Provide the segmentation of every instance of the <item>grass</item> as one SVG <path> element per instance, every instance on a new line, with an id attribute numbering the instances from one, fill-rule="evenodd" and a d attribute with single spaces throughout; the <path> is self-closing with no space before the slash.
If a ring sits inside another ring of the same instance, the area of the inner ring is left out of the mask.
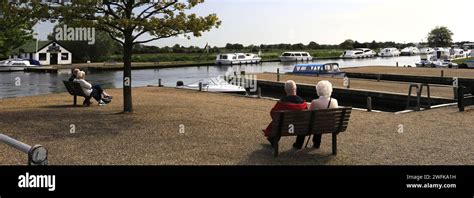
<path id="1" fill-rule="evenodd" d="M 454 60 L 452 61 L 458 64 L 462 64 L 466 63 L 466 61 L 470 60 L 474 60 L 474 57 L 469 57 L 471 58 L 467 58 Z"/>
<path id="2" fill-rule="evenodd" d="M 211 53 L 207 54 L 203 53 L 158 53 L 156 54 L 134 54 L 132 58 L 133 62 L 191 62 L 211 62 L 215 60 L 217 53 Z M 309 52 L 313 57 L 320 58 L 329 58 L 338 57 L 342 52 L 342 50 L 334 49 L 328 50 L 300 50 Z M 262 59 L 265 60 L 278 59 L 281 54 L 285 51 L 290 51 L 288 50 L 273 50 L 262 53 Z M 122 55 L 111 55 L 102 61 L 112 61 L 122 62 Z"/>

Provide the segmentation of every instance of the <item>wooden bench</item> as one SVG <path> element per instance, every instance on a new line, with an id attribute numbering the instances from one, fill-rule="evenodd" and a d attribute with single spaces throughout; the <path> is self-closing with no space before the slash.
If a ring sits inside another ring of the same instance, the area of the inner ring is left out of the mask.
<path id="1" fill-rule="evenodd" d="M 341 108 L 318 110 L 290 111 L 278 111 L 276 118 L 272 123 L 272 131 L 269 137 L 273 138 L 274 152 L 274 156 L 278 157 L 279 147 L 278 143 L 281 137 L 286 136 L 308 135 L 332 133 L 332 154 L 337 155 L 337 136 L 340 132 L 344 132 L 347 128 L 352 108 L 350 107 Z"/>
<path id="2" fill-rule="evenodd" d="M 91 103 L 89 102 L 91 98 L 90 96 L 86 96 L 81 87 L 79 83 L 75 82 L 67 81 L 63 81 L 64 84 L 68 92 L 72 95 L 73 95 L 74 105 L 75 106 L 77 106 L 77 96 L 81 96 L 85 98 L 84 103 Z"/>

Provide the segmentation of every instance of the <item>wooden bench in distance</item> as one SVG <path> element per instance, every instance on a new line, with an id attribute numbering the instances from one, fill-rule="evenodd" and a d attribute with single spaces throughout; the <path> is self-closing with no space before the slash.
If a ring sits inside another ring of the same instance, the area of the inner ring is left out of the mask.
<path id="1" fill-rule="evenodd" d="M 88 101 L 92 98 L 90 96 L 86 96 L 81 87 L 79 83 L 75 82 L 67 81 L 63 81 L 64 84 L 68 92 L 72 95 L 73 95 L 74 102 L 74 106 L 78 105 L 77 104 L 77 96 L 81 96 L 85 98 L 84 102 L 90 102 Z"/>
<path id="2" fill-rule="evenodd" d="M 286 136 L 308 135 L 332 133 L 332 154 L 337 155 L 337 137 L 338 133 L 343 132 L 347 129 L 352 108 L 350 107 L 345 107 L 343 108 L 317 110 L 291 111 L 278 111 L 276 118 L 272 123 L 272 132 L 270 135 L 274 141 L 274 156 L 278 157 L 279 147 L 278 143 L 281 137 Z"/>

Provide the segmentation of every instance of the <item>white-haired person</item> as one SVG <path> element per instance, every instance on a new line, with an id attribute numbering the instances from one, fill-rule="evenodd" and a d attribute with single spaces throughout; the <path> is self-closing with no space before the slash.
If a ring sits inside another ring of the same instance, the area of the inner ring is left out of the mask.
<path id="1" fill-rule="evenodd" d="M 99 85 L 95 85 L 93 86 L 88 82 L 85 79 L 85 72 L 83 71 L 79 71 L 75 80 L 73 81 L 79 83 L 83 91 L 86 95 L 91 97 L 95 99 L 98 103 L 100 106 L 105 105 L 111 101 L 112 97 L 105 92 Z M 90 105 L 90 103 L 86 104 L 84 105 Z"/>
<path id="2" fill-rule="evenodd" d="M 278 111 L 288 110 L 293 111 L 299 111 L 307 109 L 307 104 L 305 100 L 297 95 L 297 87 L 295 82 L 291 80 L 288 80 L 285 84 L 284 88 L 286 93 L 286 96 L 280 99 L 271 110 L 270 114 L 272 118 L 272 122 L 275 118 L 276 114 L 273 112 Z M 272 146 L 274 145 L 274 139 L 270 137 L 269 136 L 272 130 L 272 123 L 270 123 L 264 131 L 263 129 L 264 135 L 265 135 Z"/>
<path id="3" fill-rule="evenodd" d="M 329 81 L 325 80 L 324 80 L 317 83 L 316 88 L 317 94 L 319 98 L 312 101 L 309 108 L 310 110 L 327 109 L 334 108 L 338 108 L 338 102 L 336 99 L 332 98 L 331 97 L 333 90 L 332 85 Z M 296 141 L 292 146 L 296 149 L 301 149 L 303 145 L 305 138 L 304 134 L 303 136 L 297 136 Z M 314 135 L 313 140 L 313 148 L 317 148 L 316 149 L 320 148 L 322 135 L 320 134 L 318 135 Z"/>
<path id="4" fill-rule="evenodd" d="M 73 80 L 77 78 L 77 75 L 80 70 L 81 69 L 75 68 L 72 70 L 72 74 L 69 79 L 70 82 L 75 81 Z"/>

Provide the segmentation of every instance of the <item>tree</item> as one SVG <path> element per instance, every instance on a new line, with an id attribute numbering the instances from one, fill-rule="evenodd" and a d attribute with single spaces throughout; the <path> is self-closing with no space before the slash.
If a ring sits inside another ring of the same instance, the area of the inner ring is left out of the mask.
<path id="1" fill-rule="evenodd" d="M 53 18 L 83 27 L 93 27 L 108 33 L 110 37 L 120 44 L 123 48 L 123 60 L 124 64 L 123 83 L 124 112 L 132 112 L 132 90 L 131 61 L 134 45 L 146 43 L 151 41 L 183 35 L 190 40 L 191 34 L 196 37 L 202 36 L 202 32 L 209 31 L 214 27 L 218 28 L 221 22 L 215 14 L 211 14 L 204 17 L 193 14 L 189 14 L 186 12 L 204 1 L 203 0 L 171 1 L 149 1 L 133 0 L 111 1 L 107 0 L 99 1 L 77 0 L 70 3 L 56 3 L 60 6 L 52 6 L 52 14 Z M 152 37 L 140 41 L 141 36 L 149 34 Z"/>
<path id="2" fill-rule="evenodd" d="M 313 41 L 312 41 L 308 44 L 308 48 L 311 49 L 316 49 L 320 48 L 320 45 L 317 43 Z"/>
<path id="3" fill-rule="evenodd" d="M 9 2 L 2 0 L 0 3 L 0 57 L 6 57 L 10 54 L 12 50 L 32 40 L 33 36 L 33 32 L 32 27 L 38 22 L 41 17 L 43 13 L 47 13 L 47 8 L 35 2 L 23 3 L 17 3 Z"/>
<path id="4" fill-rule="evenodd" d="M 453 33 L 447 27 L 441 26 L 437 26 L 429 32 L 427 40 L 430 47 L 446 47 L 450 46 L 453 40 L 452 41 L 452 37 Z"/>
<path id="5" fill-rule="evenodd" d="M 354 47 L 354 41 L 350 39 L 348 39 L 346 40 L 340 44 L 339 45 L 340 48 L 343 49 L 353 49 Z"/>
<path id="6" fill-rule="evenodd" d="M 114 53 L 114 49 L 118 47 L 118 44 L 105 32 L 101 31 L 97 31 L 95 35 L 95 43 L 91 45 L 86 41 L 57 41 L 56 38 L 55 31 L 57 28 L 61 28 L 65 25 L 68 27 L 74 28 L 75 27 L 69 24 L 60 23 L 55 25 L 53 29 L 53 33 L 48 36 L 48 40 L 54 40 L 67 49 L 73 54 L 72 61 L 76 63 L 83 63 L 87 61 L 91 61 L 95 62 L 100 61 L 106 61 L 107 57 Z M 140 47 L 138 44 L 133 47 Z"/>

